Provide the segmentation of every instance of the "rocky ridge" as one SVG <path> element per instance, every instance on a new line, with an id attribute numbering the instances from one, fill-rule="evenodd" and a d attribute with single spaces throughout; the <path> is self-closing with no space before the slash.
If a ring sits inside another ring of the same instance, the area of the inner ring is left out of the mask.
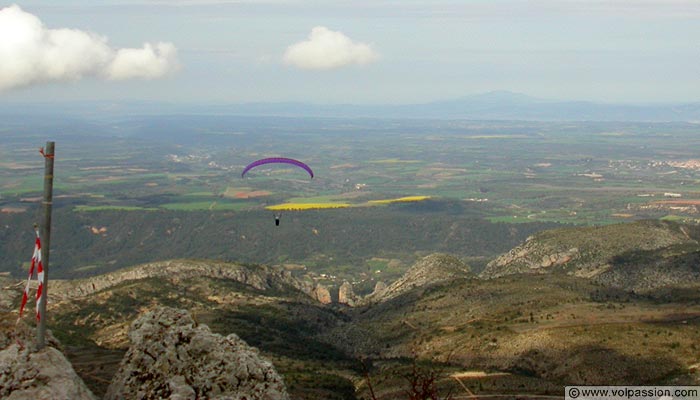
<path id="1" fill-rule="evenodd" d="M 700 282 L 700 249 L 689 251 L 682 248 L 670 247 L 653 252 L 653 256 L 647 259 L 644 252 L 613 258 L 612 262 L 604 266 L 599 274 L 593 277 L 593 280 L 607 286 L 620 288 L 637 292 L 643 292 L 664 287 L 681 287 L 695 283 Z"/>
<path id="2" fill-rule="evenodd" d="M 361 300 L 360 304 L 367 304 L 386 301 L 396 297 L 414 288 L 446 281 L 457 278 L 471 277 L 472 275 L 470 267 L 456 257 L 445 254 L 436 253 L 427 256 L 415 263 L 401 278 L 387 286 L 377 285 L 374 292 Z"/>
<path id="3" fill-rule="evenodd" d="M 603 226 L 568 228 L 545 231 L 528 238 L 524 243 L 490 262 L 480 275 L 481 278 L 488 279 L 520 273 L 549 273 L 558 272 L 579 277 L 592 279 L 608 285 L 630 290 L 659 287 L 672 283 L 679 283 L 686 279 L 700 279 L 700 275 L 697 270 L 680 271 L 676 268 L 667 268 L 665 274 L 656 273 L 654 278 L 644 282 L 643 275 L 646 270 L 645 263 L 663 262 L 663 253 L 685 253 L 700 250 L 698 242 L 688 228 L 677 224 L 659 221 L 639 221 L 633 223 Z M 650 254 L 649 260 L 642 260 L 639 254 Z M 636 265 L 630 266 L 628 261 L 637 259 Z"/>
<path id="4" fill-rule="evenodd" d="M 313 287 L 293 277 L 289 271 L 261 265 L 251 266 L 244 266 L 236 264 L 214 261 L 178 260 L 170 260 L 144 264 L 89 278 L 74 280 L 51 280 L 50 292 L 52 299 L 62 300 L 83 297 L 128 281 L 134 281 L 148 278 L 161 277 L 172 281 L 196 277 L 205 277 L 234 280 L 259 290 L 280 289 L 287 287 L 292 287 L 311 295 Z"/>

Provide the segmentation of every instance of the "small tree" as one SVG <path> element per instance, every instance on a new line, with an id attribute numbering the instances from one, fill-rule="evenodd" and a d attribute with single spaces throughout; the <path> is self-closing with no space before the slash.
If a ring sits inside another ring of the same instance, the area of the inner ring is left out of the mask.
<path id="1" fill-rule="evenodd" d="M 442 375 L 442 371 L 437 371 L 433 369 L 425 369 L 418 366 L 415 359 L 413 360 L 411 373 L 405 376 L 405 378 L 409 385 L 409 389 L 407 392 L 407 400 L 440 400 L 438 389 L 437 382 Z M 443 400 L 448 400 L 452 397 L 449 393 Z"/>
<path id="2" fill-rule="evenodd" d="M 407 380 L 408 387 L 406 390 L 406 400 L 449 400 L 452 398 L 451 389 L 444 397 L 440 397 L 437 383 L 442 377 L 445 371 L 428 368 L 423 368 L 418 365 L 417 359 L 414 355 L 411 368 L 411 372 L 403 376 Z M 369 391 L 370 391 L 371 400 L 380 400 L 376 397 L 369 372 L 364 362 L 362 363 Z"/>

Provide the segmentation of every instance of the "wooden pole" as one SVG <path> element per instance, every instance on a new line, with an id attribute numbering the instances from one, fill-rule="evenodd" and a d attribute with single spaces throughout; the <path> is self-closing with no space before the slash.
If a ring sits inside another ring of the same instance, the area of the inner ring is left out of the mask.
<path id="1" fill-rule="evenodd" d="M 46 319 L 46 310 L 48 294 L 48 278 L 49 266 L 50 244 L 52 201 L 53 180 L 54 166 L 54 156 L 55 142 L 48 141 L 43 153 L 45 161 L 43 204 L 43 223 L 41 227 L 41 255 L 43 270 L 43 290 L 39 305 L 39 323 L 37 327 L 37 350 L 41 350 L 45 345 Z"/>

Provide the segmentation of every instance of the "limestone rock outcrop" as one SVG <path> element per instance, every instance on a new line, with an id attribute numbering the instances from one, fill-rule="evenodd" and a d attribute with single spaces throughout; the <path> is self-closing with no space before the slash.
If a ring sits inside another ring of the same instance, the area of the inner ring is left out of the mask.
<path id="1" fill-rule="evenodd" d="M 18 324 L 9 324 L 9 320 L 15 316 L 8 313 L 1 316 L 4 320 L 0 332 L 0 398 L 10 400 L 64 399 L 87 400 L 97 399 L 77 374 L 70 363 L 58 349 L 59 344 L 54 337 L 48 331 L 47 344 L 41 351 L 34 351 L 35 341 L 35 330 L 22 322 Z"/>
<path id="2" fill-rule="evenodd" d="M 569 248 L 560 249 L 541 246 L 537 241 L 530 237 L 525 243 L 513 249 L 507 253 L 490 262 L 480 276 L 488 279 L 518 273 L 544 273 L 549 272 L 555 267 L 564 265 L 572 261 L 577 261 L 581 255 L 579 248 L 572 246 Z"/>
<path id="3" fill-rule="evenodd" d="M 294 278 L 289 271 L 262 265 L 256 266 L 244 266 L 236 264 L 216 261 L 171 260 L 144 264 L 85 279 L 71 280 L 52 280 L 51 291 L 52 298 L 59 300 L 64 300 L 83 297 L 125 282 L 157 277 L 180 280 L 195 277 L 205 277 L 234 280 L 259 290 L 266 290 L 272 288 L 278 288 L 293 287 L 309 294 L 311 290 L 310 286 Z"/>
<path id="4" fill-rule="evenodd" d="M 339 287 L 338 298 L 338 303 L 345 304 L 349 306 L 354 306 L 358 300 L 358 298 L 355 294 L 352 286 L 353 285 L 346 281 Z"/>
<path id="5" fill-rule="evenodd" d="M 332 300 L 330 292 L 326 287 L 318 283 L 312 292 L 312 297 L 318 301 L 323 304 L 331 304 Z"/>
<path id="6" fill-rule="evenodd" d="M 143 315 L 133 322 L 129 335 L 132 343 L 108 389 L 105 399 L 165 399 L 178 400 L 206 398 L 210 399 L 255 400 L 284 400 L 289 399 L 282 379 L 271 363 L 260 356 L 258 350 L 248 345 L 234 333 L 225 337 L 211 332 L 207 325 L 198 325 L 187 311 L 164 307 L 160 307 Z"/>
<path id="7" fill-rule="evenodd" d="M 372 293 L 373 295 L 376 294 L 380 293 L 386 289 L 387 287 L 386 283 L 382 281 L 378 281 L 375 285 L 374 289 Z"/>

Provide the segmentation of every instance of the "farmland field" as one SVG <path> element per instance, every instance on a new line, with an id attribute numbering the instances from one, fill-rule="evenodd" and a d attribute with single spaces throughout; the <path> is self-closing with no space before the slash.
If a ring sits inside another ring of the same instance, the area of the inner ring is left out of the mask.
<path id="1" fill-rule="evenodd" d="M 232 117 L 193 118 L 192 124 L 203 124 L 192 131 L 202 132 L 209 125 L 229 124 L 235 135 L 182 133 L 167 141 L 169 129 L 185 131 L 167 117 L 153 117 L 136 130 L 89 136 L 71 135 L 58 139 L 55 188 L 59 206 L 65 204 L 81 211 L 109 209 L 232 210 L 255 210 L 286 203 L 344 203 L 355 205 L 413 196 L 481 203 L 484 218 L 507 221 L 536 220 L 578 224 L 610 223 L 620 218 L 644 218 L 670 215 L 693 220 L 700 195 L 700 178 L 692 149 L 698 144 L 694 124 L 572 123 L 433 121 L 324 120 L 260 118 L 258 126 L 250 127 L 247 119 Z M 10 136 L 0 144 L 0 206 L 8 209 L 25 208 L 40 196 L 42 161 L 36 150 L 43 143 L 46 135 L 6 134 Z M 254 169 L 243 179 L 239 173 L 249 161 L 268 156 L 287 156 L 305 161 L 316 171 L 316 177 L 310 180 L 303 171 L 287 166 L 266 165 Z M 663 202 L 668 195 L 681 196 L 682 203 Z"/>
<path id="2" fill-rule="evenodd" d="M 42 189 L 43 160 L 37 150 L 49 138 L 56 140 L 54 208 L 77 236 L 69 240 L 95 245 L 101 259 L 82 259 L 80 254 L 56 252 L 55 261 L 74 265 L 76 270 L 87 265 L 98 265 L 97 270 L 146 259 L 99 241 L 132 240 L 137 244 L 154 240 L 166 242 L 186 230 L 190 243 L 218 220 L 225 237 L 237 235 L 243 243 L 263 233 L 270 245 L 251 248 L 238 243 L 206 252 L 191 243 L 174 246 L 163 243 L 164 257 L 198 256 L 260 262 L 282 259 L 286 262 L 303 263 L 315 270 L 377 268 L 376 259 L 398 259 L 407 265 L 421 255 L 421 249 L 448 249 L 478 264 L 526 237 L 533 230 L 564 224 L 585 225 L 609 224 L 647 218 L 694 222 L 700 218 L 700 173 L 694 150 L 700 146 L 695 123 L 609 123 L 503 122 L 408 120 L 256 118 L 211 116 L 167 117 L 133 117 L 133 122 L 114 128 L 112 120 L 96 121 L 90 131 L 36 133 L 39 129 L 6 133 L 0 147 L 0 219 L 6 252 L 4 270 L 14 271 L 21 262 L 18 249 L 26 245 L 21 239 L 38 216 Z M 240 177 L 244 166 L 257 158 L 283 156 L 305 161 L 316 173 L 312 180 L 305 171 L 286 165 L 263 165 Z M 479 232 L 485 238 L 503 234 L 503 224 L 520 232 L 495 247 L 467 230 L 476 223 L 484 224 Z M 318 242 L 329 230 L 341 237 L 352 232 L 358 245 L 337 252 L 335 239 Z M 318 243 L 301 251 L 295 242 L 276 243 L 283 231 L 291 238 L 309 236 Z M 268 232 L 273 211 L 287 214 L 277 232 Z M 81 238 L 79 234 L 100 225 L 108 228 L 106 234 Z M 362 241 L 385 229 L 397 234 L 376 236 L 377 242 Z M 400 241 L 405 230 L 422 240 Z M 219 133 L 223 125 L 236 135 Z M 456 236 L 456 226 L 466 231 Z"/>

